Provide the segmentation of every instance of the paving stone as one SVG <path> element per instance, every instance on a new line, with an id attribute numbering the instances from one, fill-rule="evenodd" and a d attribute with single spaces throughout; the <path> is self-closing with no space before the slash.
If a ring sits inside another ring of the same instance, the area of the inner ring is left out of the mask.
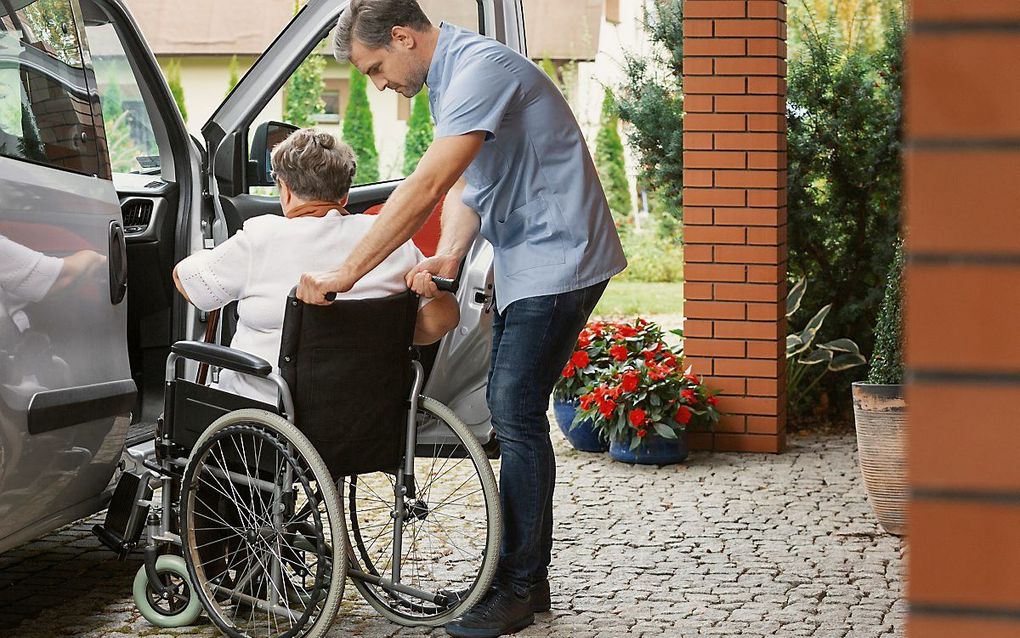
<path id="1" fill-rule="evenodd" d="M 857 468 L 856 442 L 853 434 L 792 436 L 788 453 L 776 455 L 692 453 L 685 465 L 660 467 L 630 466 L 613 462 L 607 456 L 573 451 L 554 431 L 558 460 L 554 562 L 550 571 L 553 611 L 537 615 L 537 624 L 518 634 L 523 637 L 586 638 L 624 636 L 672 637 L 679 636 L 872 638 L 903 637 L 907 608 L 903 596 L 904 543 L 880 530 L 867 502 Z M 216 628 L 203 618 L 197 626 L 160 630 L 148 624 L 132 605 L 131 584 L 142 559 L 137 553 L 120 563 L 91 536 L 90 527 L 102 517 L 92 517 L 0 556 L 0 636 L 38 637 L 81 636 L 88 638 L 218 636 Z M 354 636 L 373 638 L 446 636 L 442 629 L 401 628 L 383 619 L 348 585 L 341 614 L 327 635 L 331 638 Z"/>

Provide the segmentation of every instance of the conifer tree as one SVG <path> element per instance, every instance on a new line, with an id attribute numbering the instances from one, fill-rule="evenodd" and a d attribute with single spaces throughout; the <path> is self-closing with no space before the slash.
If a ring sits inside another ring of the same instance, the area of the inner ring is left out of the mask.
<path id="1" fill-rule="evenodd" d="M 413 99 L 412 111 L 408 123 L 408 129 L 405 141 L 404 158 L 404 175 L 410 175 L 415 169 L 421 157 L 425 152 L 433 140 L 433 126 L 430 113 L 427 88 L 423 88 Z"/>
<path id="2" fill-rule="evenodd" d="M 619 120 L 616 103 L 608 86 L 605 91 L 602 107 L 600 128 L 596 138 L 595 164 L 612 211 L 619 217 L 627 217 L 632 211 L 632 202 L 625 167 L 624 150 L 619 131 Z"/>
<path id="3" fill-rule="evenodd" d="M 374 138 L 373 119 L 367 95 L 367 78 L 352 67 L 351 73 L 349 98 L 343 121 L 343 140 L 352 147 L 357 161 L 357 170 L 356 179 L 357 183 L 369 183 L 379 181 L 379 160 Z"/>

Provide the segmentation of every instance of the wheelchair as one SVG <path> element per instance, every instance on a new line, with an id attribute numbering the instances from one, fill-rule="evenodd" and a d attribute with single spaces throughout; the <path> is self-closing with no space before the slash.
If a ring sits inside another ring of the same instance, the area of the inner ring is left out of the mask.
<path id="1" fill-rule="evenodd" d="M 124 556 L 140 542 L 143 526 L 145 562 L 134 580 L 135 601 L 147 620 L 163 628 L 192 624 L 203 610 L 227 636 L 259 638 L 317 637 L 325 633 L 338 613 L 347 576 L 364 599 L 385 618 L 403 625 L 438 626 L 462 614 L 484 594 L 496 572 L 502 525 L 497 486 L 487 455 L 471 431 L 448 407 L 420 393 L 426 376 L 411 344 L 419 298 L 410 291 L 387 298 L 337 301 L 325 307 L 302 304 L 293 290 L 287 300 L 278 375 L 268 361 L 224 346 L 199 342 L 177 342 L 167 361 L 163 420 L 158 423 L 153 458 L 139 460 L 142 472 L 123 474 L 104 524 L 94 529 L 101 540 Z M 277 406 L 185 380 L 181 375 L 186 360 L 265 380 L 277 387 Z M 155 487 L 162 487 L 158 503 L 153 497 Z"/>

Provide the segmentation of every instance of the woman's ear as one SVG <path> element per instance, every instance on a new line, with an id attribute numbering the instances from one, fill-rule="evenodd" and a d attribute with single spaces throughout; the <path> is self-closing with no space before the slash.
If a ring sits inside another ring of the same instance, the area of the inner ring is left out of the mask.
<path id="1" fill-rule="evenodd" d="M 286 183 L 281 179 L 277 178 L 279 190 L 279 195 L 281 204 L 285 210 L 288 206 L 292 198 L 292 193 Z"/>
<path id="2" fill-rule="evenodd" d="M 339 203 L 341 207 L 346 207 L 347 204 L 349 200 L 349 193 L 345 195 L 342 198 Z"/>

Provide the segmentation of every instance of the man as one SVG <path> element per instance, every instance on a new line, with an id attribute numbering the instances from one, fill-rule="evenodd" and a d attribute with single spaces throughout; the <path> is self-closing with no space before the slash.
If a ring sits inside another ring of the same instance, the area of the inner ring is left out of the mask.
<path id="1" fill-rule="evenodd" d="M 498 42 L 448 24 L 434 27 L 414 0 L 353 0 L 337 22 L 335 58 L 349 61 L 381 90 L 388 88 L 410 98 L 427 83 L 436 137 L 416 168 L 390 196 L 375 226 L 336 271 L 303 274 L 298 295 L 309 303 L 323 303 L 326 292 L 346 290 L 421 227 L 446 192 L 437 254 L 408 273 L 408 286 L 419 270 L 452 278 L 479 230 L 494 248 L 494 309 L 488 402 L 502 454 L 500 486 L 504 534 L 496 583 L 472 610 L 445 628 L 452 636 L 500 636 L 534 623 L 534 612 L 549 610 L 548 568 L 552 549 L 552 510 L 555 464 L 546 414 L 552 387 L 573 349 L 577 336 L 612 276 L 624 269 L 626 262 L 604 193 L 578 124 L 558 89 L 536 65 Z M 429 279 L 413 288 L 428 297 L 438 292 Z"/>

